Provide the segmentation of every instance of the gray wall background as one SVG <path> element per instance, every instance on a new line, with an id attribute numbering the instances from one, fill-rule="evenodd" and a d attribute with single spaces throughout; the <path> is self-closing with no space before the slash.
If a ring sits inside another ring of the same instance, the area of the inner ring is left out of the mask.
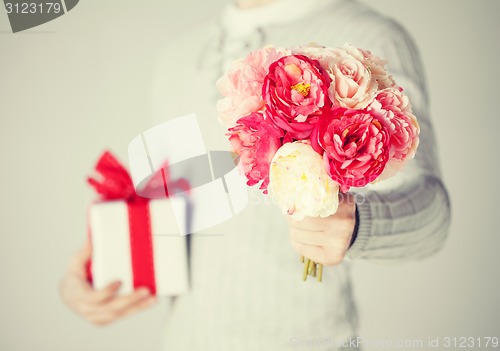
<path id="1" fill-rule="evenodd" d="M 12 35 L 5 12 L 0 11 L 0 238 L 0 351 L 154 350 L 159 346 L 165 309 L 165 301 L 150 310 L 106 328 L 93 327 L 66 309 L 59 299 L 58 284 L 70 255 L 81 243 L 85 235 L 85 209 L 92 196 L 84 181 L 97 156 L 105 146 L 111 148 L 125 161 L 128 141 L 146 127 L 150 113 L 150 84 L 154 65 L 167 40 L 200 17 L 217 11 L 225 1 L 186 1 L 108 2 L 84 0 L 68 14 L 42 26 Z M 424 261 L 401 265 L 385 266 L 368 262 L 356 262 L 354 269 L 355 290 L 361 315 L 361 335 L 373 338 L 426 338 L 436 336 L 499 336 L 500 325 L 499 232 L 495 219 L 498 209 L 499 156 L 498 135 L 500 128 L 498 108 L 500 74 L 498 60 L 500 54 L 498 17 L 500 4 L 497 0 L 381 0 L 369 2 L 382 12 L 400 20 L 414 37 L 420 49 L 426 68 L 445 181 L 450 191 L 453 207 L 453 222 L 447 246 L 437 255 Z"/>

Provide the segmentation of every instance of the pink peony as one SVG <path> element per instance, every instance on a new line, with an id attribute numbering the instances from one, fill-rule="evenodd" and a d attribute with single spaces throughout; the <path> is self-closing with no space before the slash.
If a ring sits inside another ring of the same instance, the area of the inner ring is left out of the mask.
<path id="1" fill-rule="evenodd" d="M 401 161 L 406 159 L 410 159 L 414 156 L 419 140 L 419 126 L 416 118 L 412 113 L 411 106 L 407 97 L 399 89 L 389 88 L 378 92 L 374 100 L 370 105 L 368 109 L 379 115 L 379 120 L 389 132 L 391 148 L 390 149 L 390 158 Z"/>
<path id="2" fill-rule="evenodd" d="M 311 142 L 314 149 L 322 154 L 328 174 L 339 184 L 342 192 L 348 191 L 351 186 L 361 187 L 375 180 L 382 172 L 389 158 L 389 134 L 382 124 L 378 121 L 377 116 L 368 111 L 339 108 L 334 108 L 329 116 L 325 116 L 318 124 L 311 136 Z"/>
<path id="3" fill-rule="evenodd" d="M 405 113 L 411 113 L 411 105 L 407 96 L 403 94 L 402 88 L 387 88 L 377 92 L 374 100 L 377 100 L 379 104 L 375 104 L 380 109 L 396 111 L 396 110 Z M 373 102 L 371 105 L 374 106 Z"/>
<path id="4" fill-rule="evenodd" d="M 218 101 L 217 106 L 220 121 L 228 127 L 234 126 L 239 118 L 260 110 L 264 107 L 264 102 L 262 98 L 262 85 L 270 64 L 286 54 L 286 50 L 273 48 L 272 46 L 267 46 L 250 53 L 246 58 L 234 62 L 226 74 L 219 79 L 216 84 L 217 87 L 224 98 Z"/>
<path id="5" fill-rule="evenodd" d="M 321 67 L 318 61 L 310 59 L 302 55 L 289 55 L 281 58 L 269 66 L 269 72 L 265 78 L 262 93 L 266 106 L 266 114 L 277 126 L 290 133 L 291 137 L 298 139 L 307 138 L 325 109 L 330 109 L 331 103 L 328 98 L 327 91 L 330 84 L 330 79 L 326 73 Z"/>
<path id="6" fill-rule="evenodd" d="M 278 128 L 273 124 L 266 121 L 262 113 L 254 113 L 239 119 L 234 127 L 229 129 L 227 135 L 234 151 L 239 155 L 240 159 L 239 165 L 242 172 L 248 179 L 247 185 L 253 186 L 261 182 L 260 189 L 267 193 L 267 187 L 269 183 L 269 169 L 271 161 L 276 152 L 282 145 L 280 140 L 283 136 L 283 131 Z"/>

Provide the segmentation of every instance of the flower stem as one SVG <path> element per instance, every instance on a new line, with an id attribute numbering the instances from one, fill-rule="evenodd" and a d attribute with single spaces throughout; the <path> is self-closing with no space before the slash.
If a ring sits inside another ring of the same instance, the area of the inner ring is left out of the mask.
<path id="1" fill-rule="evenodd" d="M 314 261 L 310 260 L 309 259 L 308 270 L 308 274 L 312 276 L 313 268 L 315 264 Z"/>
<path id="2" fill-rule="evenodd" d="M 303 281 L 306 281 L 308 273 L 308 269 L 310 261 L 310 259 L 306 258 L 304 263 L 303 276 L 302 275 Z"/>
<path id="3" fill-rule="evenodd" d="M 322 280 L 323 266 L 322 264 L 318 264 L 318 271 L 317 278 L 318 282 L 321 282 Z"/>

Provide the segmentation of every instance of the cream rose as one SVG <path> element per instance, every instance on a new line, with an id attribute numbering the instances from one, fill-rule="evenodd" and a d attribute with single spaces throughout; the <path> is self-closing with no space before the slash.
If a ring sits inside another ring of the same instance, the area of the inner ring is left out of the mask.
<path id="1" fill-rule="evenodd" d="M 334 106 L 357 109 L 364 108 L 370 103 L 378 89 L 378 85 L 369 68 L 360 60 L 351 54 L 346 50 L 342 48 L 336 48 L 334 57 L 333 55 L 325 62 L 327 71 L 332 79 L 332 82 L 329 89 L 329 96 Z"/>
<path id="2" fill-rule="evenodd" d="M 372 54 L 370 51 L 359 48 L 354 47 L 350 44 L 346 44 L 342 47 L 345 51 L 363 63 L 369 70 L 372 76 L 376 81 L 378 85 L 379 90 L 383 89 L 396 87 L 396 84 L 394 80 L 391 75 L 389 75 L 385 67 L 387 61 L 382 59 L 377 56 Z"/>

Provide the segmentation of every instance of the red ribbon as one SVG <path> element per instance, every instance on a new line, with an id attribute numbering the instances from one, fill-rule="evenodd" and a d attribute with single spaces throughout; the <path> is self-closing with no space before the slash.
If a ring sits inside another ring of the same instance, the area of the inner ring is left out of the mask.
<path id="1" fill-rule="evenodd" d="M 156 294 L 156 288 L 150 215 L 149 210 L 149 199 L 138 195 L 135 190 L 130 174 L 124 166 L 109 152 L 105 151 L 100 157 L 95 167 L 96 172 L 103 176 L 100 181 L 91 177 L 87 178 L 88 183 L 92 186 L 104 201 L 117 200 L 123 200 L 127 203 L 129 223 L 133 280 L 133 288 L 147 287 L 152 294 Z M 182 178 L 170 183 L 169 180 L 170 176 L 168 162 L 152 175 L 144 188 L 145 193 L 156 194 L 161 198 L 169 197 L 169 192 L 167 188 L 167 182 L 173 190 L 180 190 L 189 193 L 190 187 L 188 181 Z M 88 280 L 92 282 L 91 265 L 90 259 L 86 268 Z M 90 240 L 90 226 L 88 232 Z"/>

